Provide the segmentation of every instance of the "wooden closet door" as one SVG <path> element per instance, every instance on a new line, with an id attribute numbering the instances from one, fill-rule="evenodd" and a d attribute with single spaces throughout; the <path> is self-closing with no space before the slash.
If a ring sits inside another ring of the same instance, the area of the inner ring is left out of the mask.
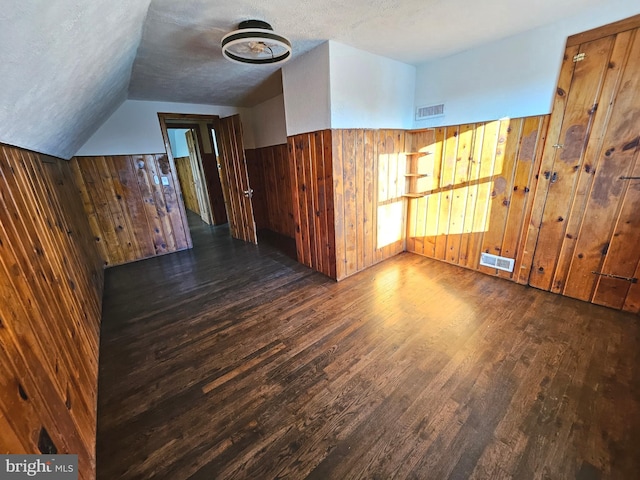
<path id="1" fill-rule="evenodd" d="M 634 311 L 640 309 L 640 293 L 637 289 L 638 265 L 640 258 L 640 180 L 640 165 L 636 166 L 640 131 L 640 35 L 636 28 L 576 45 L 569 45 L 566 51 L 547 137 L 534 208 L 532 227 L 540 226 L 529 281 L 532 286 L 603 305 Z"/>

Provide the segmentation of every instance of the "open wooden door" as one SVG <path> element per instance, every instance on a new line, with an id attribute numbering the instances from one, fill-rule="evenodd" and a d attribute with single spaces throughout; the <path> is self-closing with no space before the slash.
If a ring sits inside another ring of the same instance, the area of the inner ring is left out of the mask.
<path id="1" fill-rule="evenodd" d="M 253 190 L 250 188 L 243 143 L 242 128 L 239 115 L 219 119 L 215 126 L 220 158 L 220 167 L 221 173 L 224 177 L 223 186 L 227 189 L 228 209 L 228 217 L 231 235 L 235 238 L 257 244 L 256 228 L 253 213 L 252 198 Z"/>

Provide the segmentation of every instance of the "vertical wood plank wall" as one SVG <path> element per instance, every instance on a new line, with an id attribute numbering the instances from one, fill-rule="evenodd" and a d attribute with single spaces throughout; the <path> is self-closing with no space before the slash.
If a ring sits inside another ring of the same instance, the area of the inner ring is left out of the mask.
<path id="1" fill-rule="evenodd" d="M 288 138 L 288 151 L 291 182 L 296 245 L 298 261 L 332 278 L 336 278 L 336 260 L 334 223 L 332 145 L 332 132 L 328 130 L 296 135 Z"/>
<path id="2" fill-rule="evenodd" d="M 342 129 L 332 131 L 333 180 L 334 192 L 336 276 L 338 280 L 363 270 L 404 250 L 404 178 L 406 163 L 404 153 L 405 131 L 397 130 Z"/>
<path id="3" fill-rule="evenodd" d="M 0 453 L 40 453 L 46 446 L 45 435 L 49 436 L 58 453 L 78 453 L 81 479 L 95 479 L 96 408 L 99 334 L 103 280 L 102 260 L 99 256 L 76 189 L 69 162 L 3 145 L 0 151 L 0 318 Z"/>
<path id="4" fill-rule="evenodd" d="M 549 138 L 543 156 L 541 172 L 549 172 L 551 179 L 543 178 L 539 184 L 534 207 L 534 226 L 530 230 L 531 242 L 537 241 L 530 282 L 532 286 L 602 305 L 638 313 L 640 309 L 640 292 L 637 281 L 640 272 L 639 221 L 640 135 L 640 15 L 618 24 L 619 32 L 605 27 L 605 36 L 578 43 L 574 37 L 569 38 L 550 121 Z M 582 55 L 582 60 L 573 62 L 576 54 Z"/>
<path id="5" fill-rule="evenodd" d="M 200 215 L 200 210 L 196 190 L 194 177 L 193 176 L 190 157 L 180 157 L 175 159 L 175 162 L 178 179 L 180 183 L 184 204 L 186 208 L 199 215 Z"/>
<path id="6" fill-rule="evenodd" d="M 247 165 L 251 187 L 254 191 L 253 204 L 255 220 L 258 229 L 264 228 L 295 239 L 295 227 L 293 210 L 292 191 L 287 144 L 280 144 L 246 151 Z"/>
<path id="7" fill-rule="evenodd" d="M 416 253 L 472 269 L 526 283 L 530 269 L 530 264 L 523 264 L 524 234 L 530 221 L 533 198 L 549 116 L 537 116 L 466 125 L 445 127 L 423 132 L 407 133 L 407 150 L 413 154 L 408 157 L 409 167 L 414 173 L 423 175 L 412 181 L 417 198 L 409 198 L 407 212 L 407 251 Z M 506 272 L 478 265 L 482 251 L 516 259 L 514 273 Z"/>
<path id="8" fill-rule="evenodd" d="M 171 169 L 166 153 L 149 155 L 74 157 L 70 163 L 81 195 L 83 206 L 97 244 L 108 267 L 181 250 L 192 247 L 190 235 L 176 186 L 178 182 L 177 174 Z M 167 178 L 169 185 L 162 185 L 162 178 Z"/>
<path id="9" fill-rule="evenodd" d="M 403 185 L 406 162 L 403 153 L 405 132 L 401 130 L 380 130 L 346 129 L 342 130 L 327 130 L 288 137 L 289 157 L 293 190 L 293 209 L 295 224 L 295 235 L 299 261 L 337 280 L 341 280 L 404 250 L 404 208 Z"/>

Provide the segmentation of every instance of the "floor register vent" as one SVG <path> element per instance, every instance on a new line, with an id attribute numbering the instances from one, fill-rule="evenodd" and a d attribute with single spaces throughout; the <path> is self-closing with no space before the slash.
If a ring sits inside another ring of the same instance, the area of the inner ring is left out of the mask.
<path id="1" fill-rule="evenodd" d="M 512 272 L 514 268 L 514 264 L 515 260 L 511 258 L 503 257 L 491 254 L 485 253 L 481 253 L 480 265 L 490 267 L 509 272 Z"/>

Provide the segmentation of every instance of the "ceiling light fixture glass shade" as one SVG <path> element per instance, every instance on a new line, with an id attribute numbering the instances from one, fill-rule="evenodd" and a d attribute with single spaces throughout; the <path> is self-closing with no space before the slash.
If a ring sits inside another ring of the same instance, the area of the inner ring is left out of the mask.
<path id="1" fill-rule="evenodd" d="M 290 41 L 286 38 L 273 32 L 271 25 L 266 22 L 254 20 L 240 22 L 238 29 L 224 36 L 221 43 L 223 55 L 228 59 L 235 62 L 246 64 L 271 64 L 284 62 L 290 58 L 292 49 Z"/>

